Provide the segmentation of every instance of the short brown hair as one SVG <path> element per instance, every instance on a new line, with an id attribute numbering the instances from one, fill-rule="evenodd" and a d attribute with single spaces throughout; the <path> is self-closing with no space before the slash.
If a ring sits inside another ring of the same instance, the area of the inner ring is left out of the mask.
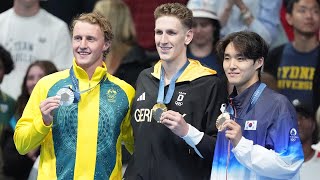
<path id="1" fill-rule="evenodd" d="M 76 23 L 80 21 L 82 22 L 86 22 L 92 24 L 97 24 L 100 28 L 104 34 L 105 43 L 106 42 L 111 42 L 113 38 L 113 36 L 111 24 L 107 18 L 96 12 L 93 12 L 89 13 L 83 13 L 75 17 L 72 21 L 70 28 L 71 33 L 73 36 L 73 30 Z M 104 57 L 105 57 L 109 50 L 109 49 L 105 52 L 104 53 Z"/>
<path id="2" fill-rule="evenodd" d="M 183 25 L 189 29 L 193 28 L 192 27 L 193 21 L 193 15 L 191 10 L 186 7 L 186 6 L 179 3 L 165 3 L 167 4 L 163 4 L 157 7 L 154 12 L 154 17 L 156 21 L 159 17 L 166 16 L 171 16 L 176 17 L 180 20 Z"/>

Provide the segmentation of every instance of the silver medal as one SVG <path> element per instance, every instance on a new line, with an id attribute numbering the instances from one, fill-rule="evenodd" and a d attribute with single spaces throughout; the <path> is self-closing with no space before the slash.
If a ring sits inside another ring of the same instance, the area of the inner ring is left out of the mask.
<path id="1" fill-rule="evenodd" d="M 61 88 L 57 93 L 56 95 L 60 97 L 61 98 L 60 101 L 60 105 L 63 106 L 67 106 L 71 105 L 74 101 L 74 94 L 72 90 L 68 88 L 64 87 L 66 88 Z"/>

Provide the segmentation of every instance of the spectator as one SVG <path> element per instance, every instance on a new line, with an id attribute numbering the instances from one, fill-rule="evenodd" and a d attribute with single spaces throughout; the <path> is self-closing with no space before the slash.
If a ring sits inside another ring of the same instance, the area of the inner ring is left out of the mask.
<path id="1" fill-rule="evenodd" d="M 4 127 L 8 125 L 10 119 L 14 113 L 15 107 L 15 100 L 11 97 L 5 93 L 4 93 L 2 89 L 0 89 L 0 147 L 3 141 L 1 139 Z M 10 54 L 7 50 L 5 50 L 0 44 L 0 85 L 5 75 L 9 74 L 13 69 L 14 67 L 14 63 Z M 3 162 L 2 148 L 0 148 L 0 179 L 6 179 L 2 170 Z"/>
<path id="2" fill-rule="evenodd" d="M 188 47 L 187 54 L 188 58 L 199 60 L 203 64 L 217 71 L 218 76 L 222 76 L 224 73 L 222 69 L 222 64 L 218 60 L 215 53 L 215 47 L 216 43 L 219 39 L 220 33 L 220 24 L 216 12 L 214 12 L 214 6 L 213 1 L 190 0 L 187 5 L 187 7 L 192 10 L 194 19 L 193 24 L 193 28 L 194 36 L 192 41 Z"/>
<path id="3" fill-rule="evenodd" d="M 300 172 L 300 180 L 306 180 L 317 179 L 320 175 L 319 168 L 320 170 L 320 156 L 319 152 L 313 149 L 311 145 L 318 143 L 318 128 L 319 128 L 316 122 L 313 112 L 306 106 L 302 104 L 300 100 L 296 99 L 292 102 L 295 107 L 297 113 L 299 133 L 303 148 L 304 156 L 304 162 L 302 165 Z"/>
<path id="4" fill-rule="evenodd" d="M 281 26 L 280 23 L 280 9 L 282 0 L 274 0 L 270 1 L 262 0 L 215 0 L 215 5 L 217 14 L 220 18 L 221 26 L 222 26 L 221 35 L 225 36 L 233 32 L 241 31 L 246 30 L 252 31 L 257 33 L 270 45 L 272 45 L 278 37 L 276 36 L 279 34 Z"/>
<path id="5" fill-rule="evenodd" d="M 19 153 L 24 155 L 41 144 L 38 179 L 121 179 L 121 143 L 125 144 L 129 151 L 133 152 L 133 144 L 132 129 L 130 123 L 130 107 L 135 91 L 130 85 L 108 73 L 104 61 L 109 49 L 113 36 L 110 23 L 106 18 L 97 13 L 85 13 L 75 18 L 71 26 L 72 34 L 73 53 L 75 57 L 71 68 L 42 78 L 35 87 L 25 108 L 22 116 L 17 123 L 14 135 L 14 142 Z"/>
<path id="6" fill-rule="evenodd" d="M 66 60 L 72 58 L 71 40 L 67 25 L 61 20 L 50 14 L 39 6 L 39 0 L 14 0 L 14 4 L 12 8 L 0 14 L 0 44 L 2 45 L 10 52 L 15 63 L 15 70 L 8 76 L 3 81 L 2 87 L 6 87 L 5 91 L 15 98 L 17 98 L 22 80 L 28 66 L 37 59 L 50 59 L 60 69 L 70 68 L 71 63 Z"/>
<path id="7" fill-rule="evenodd" d="M 318 136 L 318 140 L 319 142 L 318 143 L 311 146 L 313 149 L 319 152 L 320 152 L 320 131 L 319 131 Z M 320 108 L 319 106 L 316 112 L 316 120 L 318 128 L 318 131 L 320 127 Z"/>
<path id="8" fill-rule="evenodd" d="M 318 75 L 315 74 L 316 68 L 320 61 L 319 44 L 317 33 L 319 31 L 320 23 L 320 0 L 289 0 L 287 6 L 287 12 L 286 17 L 289 24 L 294 28 L 294 41 L 285 44 L 274 49 L 269 53 L 264 70 L 268 73 L 274 76 L 277 80 L 277 87 L 280 93 L 286 95 L 291 102 L 295 99 L 300 99 L 304 105 L 305 105 L 315 113 L 315 109 L 313 100 L 315 99 L 312 90 L 314 77 Z"/>
<path id="9" fill-rule="evenodd" d="M 20 155 L 17 151 L 14 144 L 13 139 L 14 130 L 18 119 L 20 118 L 29 98 L 34 87 L 39 80 L 46 75 L 56 72 L 58 71 L 55 66 L 52 62 L 48 61 L 34 61 L 28 68 L 21 87 L 21 93 L 18 99 L 15 113 L 10 120 L 10 125 L 6 127 L 2 135 L 1 140 L 1 148 L 3 152 L 4 165 L 3 170 L 6 176 L 11 177 L 17 180 L 24 180 L 28 178 L 31 169 L 36 159 L 39 154 L 38 153 L 39 147 L 25 155 Z"/>
<path id="10" fill-rule="evenodd" d="M 109 74 L 110 73 L 134 86 L 137 78 L 139 74 L 142 70 L 151 66 L 150 63 L 146 57 L 144 50 L 137 44 L 136 37 L 136 33 L 134 25 L 132 20 L 130 11 L 127 5 L 121 0 L 100 0 L 95 4 L 94 11 L 98 12 L 104 16 L 109 20 L 111 24 L 114 37 L 111 46 L 112 47 L 106 58 L 106 63 Z"/>

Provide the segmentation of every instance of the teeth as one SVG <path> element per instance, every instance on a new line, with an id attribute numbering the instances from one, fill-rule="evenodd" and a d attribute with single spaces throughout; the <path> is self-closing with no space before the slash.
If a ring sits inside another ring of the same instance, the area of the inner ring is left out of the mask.
<path id="1" fill-rule="evenodd" d="M 165 50 L 169 50 L 171 48 L 167 47 L 162 47 L 161 49 Z"/>

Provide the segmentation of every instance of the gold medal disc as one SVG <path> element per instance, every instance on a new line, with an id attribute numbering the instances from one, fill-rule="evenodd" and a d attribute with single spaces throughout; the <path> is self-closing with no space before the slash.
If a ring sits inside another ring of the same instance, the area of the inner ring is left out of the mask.
<path id="1" fill-rule="evenodd" d="M 158 122 L 160 122 L 160 118 L 162 113 L 166 111 L 167 111 L 167 107 L 163 104 L 162 103 L 158 103 L 154 105 L 152 109 L 152 115 L 154 119 Z"/>

